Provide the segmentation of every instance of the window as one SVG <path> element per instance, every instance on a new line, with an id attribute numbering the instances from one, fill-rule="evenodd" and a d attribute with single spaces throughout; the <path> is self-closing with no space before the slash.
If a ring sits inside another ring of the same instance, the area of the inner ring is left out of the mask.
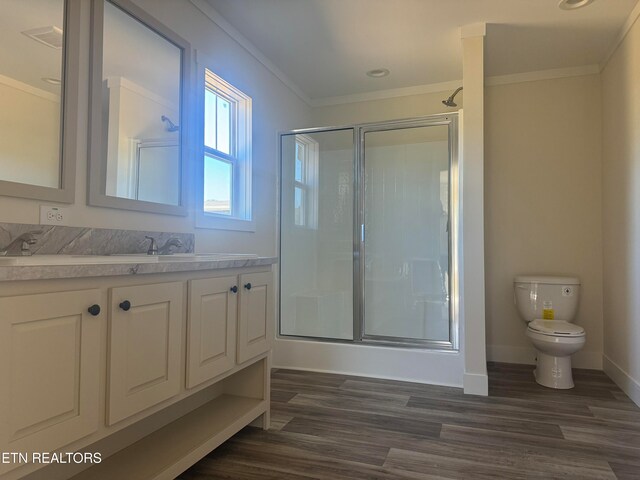
<path id="1" fill-rule="evenodd" d="M 295 146 L 294 173 L 294 225 L 313 229 L 317 228 L 317 197 L 318 193 L 316 188 L 318 171 L 318 144 L 308 136 L 304 135 L 296 135 Z"/>
<path id="2" fill-rule="evenodd" d="M 243 230 L 253 230 L 251 212 L 251 98 L 216 75 L 208 69 L 204 69 L 204 115 L 202 167 L 201 203 L 196 216 L 197 227 Z"/>

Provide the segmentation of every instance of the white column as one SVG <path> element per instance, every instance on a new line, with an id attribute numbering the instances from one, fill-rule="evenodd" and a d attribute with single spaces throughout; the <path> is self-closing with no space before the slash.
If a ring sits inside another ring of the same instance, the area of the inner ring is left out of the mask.
<path id="1" fill-rule="evenodd" d="M 463 27 L 461 31 L 463 54 L 463 75 L 464 113 L 462 117 L 461 165 L 462 263 L 462 275 L 461 290 L 463 321 L 463 333 L 464 375 L 463 384 L 465 393 L 481 395 L 488 395 L 488 381 L 486 364 L 485 319 L 484 256 L 484 61 L 484 43 L 486 32 L 486 25 L 482 23 Z"/>

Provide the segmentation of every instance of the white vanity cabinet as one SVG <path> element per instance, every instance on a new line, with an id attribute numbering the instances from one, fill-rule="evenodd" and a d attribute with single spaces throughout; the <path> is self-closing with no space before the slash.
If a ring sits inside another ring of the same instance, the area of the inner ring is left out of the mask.
<path id="1" fill-rule="evenodd" d="M 194 280 L 189 282 L 188 340 L 187 349 L 187 389 L 212 379 L 234 367 L 268 351 L 271 347 L 271 339 L 273 335 L 274 307 L 273 274 L 269 271 L 231 276 Z"/>
<path id="2" fill-rule="evenodd" d="M 182 345 L 181 341 L 184 321 L 183 296 L 184 284 L 180 282 L 164 283 L 110 288 L 109 317 L 109 381 L 108 424 L 112 424 L 179 394 L 181 385 Z"/>
<path id="3" fill-rule="evenodd" d="M 48 279 L 32 279 L 30 269 L 0 267 L 0 449 L 4 452 L 101 452 L 102 463 L 91 465 L 45 465 L 34 463 L 0 463 L 0 480 L 15 480 L 27 477 L 87 480 L 122 478 L 173 479 L 248 424 L 258 422 L 265 430 L 269 426 L 270 350 L 274 326 L 273 258 L 219 261 L 103 267 L 99 265 L 49 268 L 53 274 L 68 276 Z M 104 270 L 111 275 L 97 275 Z"/>
<path id="4" fill-rule="evenodd" d="M 0 404 L 0 452 L 50 452 L 99 430 L 99 394 L 101 329 L 104 313 L 100 308 L 102 293 L 97 289 L 0 297 L 0 374 L 2 381 Z M 3 463 L 0 467 L 0 476 L 13 466 Z"/>
<path id="5" fill-rule="evenodd" d="M 235 364 L 238 283 L 238 276 L 226 276 L 224 277 L 190 280 L 189 285 L 188 339 L 187 348 L 187 373 L 186 384 L 187 388 L 192 388 L 233 368 Z"/>
<path id="6" fill-rule="evenodd" d="M 273 276 L 271 272 L 240 274 L 239 282 L 241 287 L 240 294 L 240 308 L 238 322 L 238 350 L 237 357 L 238 363 L 242 363 L 270 349 L 275 319 L 273 280 Z"/>

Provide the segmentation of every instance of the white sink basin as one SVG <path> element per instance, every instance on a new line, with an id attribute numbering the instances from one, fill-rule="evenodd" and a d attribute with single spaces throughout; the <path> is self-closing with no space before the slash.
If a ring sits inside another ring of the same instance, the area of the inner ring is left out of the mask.
<path id="1" fill-rule="evenodd" d="M 34 255 L 30 256 L 10 256 L 0 257 L 0 266 L 20 266 L 73 265 L 100 264 L 146 263 L 157 263 L 158 259 L 154 256 L 140 255 L 114 256 L 98 255 Z"/>
<path id="2" fill-rule="evenodd" d="M 258 258 L 258 255 L 254 254 L 239 254 L 217 253 L 176 253 L 178 254 L 166 255 L 161 255 L 157 257 L 161 262 L 172 261 L 213 261 L 228 260 L 251 259 Z"/>

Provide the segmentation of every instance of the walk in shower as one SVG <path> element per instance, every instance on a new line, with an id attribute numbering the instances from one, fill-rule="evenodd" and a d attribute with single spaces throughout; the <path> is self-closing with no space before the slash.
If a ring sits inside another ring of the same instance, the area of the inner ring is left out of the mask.
<path id="1" fill-rule="evenodd" d="M 458 182 L 457 147 L 458 141 L 457 114 L 445 114 L 416 119 L 340 127 L 305 129 L 280 134 L 280 287 L 279 336 L 358 343 L 412 346 L 453 350 L 458 348 L 457 307 L 457 214 Z"/>

